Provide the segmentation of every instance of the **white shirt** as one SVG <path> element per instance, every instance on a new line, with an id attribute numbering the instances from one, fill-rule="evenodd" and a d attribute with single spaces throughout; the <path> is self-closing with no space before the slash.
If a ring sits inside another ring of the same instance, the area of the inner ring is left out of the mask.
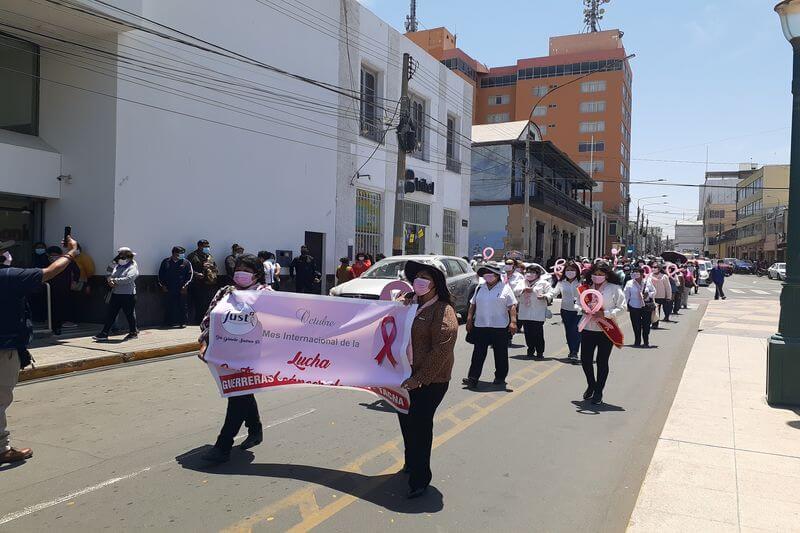
<path id="1" fill-rule="evenodd" d="M 644 292 L 647 296 L 648 300 L 652 300 L 655 296 L 656 292 L 655 288 L 648 278 L 642 282 L 631 279 L 626 285 L 624 289 L 624 294 L 628 305 L 633 308 L 640 309 L 644 307 L 643 294 Z"/>
<path id="2" fill-rule="evenodd" d="M 570 281 L 565 278 L 559 281 L 554 290 L 553 297 L 561 295 L 561 309 L 564 310 L 581 312 L 581 307 L 577 299 L 579 295 L 578 287 L 579 287 L 581 283 L 579 277 L 577 277 L 572 281 Z"/>
<path id="3" fill-rule="evenodd" d="M 521 281 L 524 281 L 524 275 L 519 272 L 515 270 L 510 273 L 506 271 L 506 283 L 512 287 L 512 291 L 515 285 Z"/>
<path id="4" fill-rule="evenodd" d="M 546 320 L 546 313 L 547 307 L 552 300 L 552 288 L 548 280 L 541 278 L 533 282 L 529 282 L 523 278 L 513 286 L 514 293 L 518 301 L 518 320 L 524 320 L 537 321 L 541 322 Z M 522 293 L 527 288 L 532 288 L 532 293 Z M 538 298 L 539 294 L 544 298 Z"/>
<path id="5" fill-rule="evenodd" d="M 485 284 L 480 285 L 471 299 L 470 303 L 475 305 L 474 322 L 475 327 L 492 328 L 506 328 L 509 324 L 509 308 L 517 303 L 512 289 L 509 285 L 498 281 L 491 289 Z"/>
<path id="6" fill-rule="evenodd" d="M 606 281 L 599 289 L 603 296 L 604 303 L 603 306 L 605 318 L 614 319 L 621 313 L 625 311 L 626 307 L 626 300 L 622 288 L 618 285 Z M 591 331 L 602 331 L 599 325 L 594 320 L 590 320 L 584 329 Z"/>
<path id="7" fill-rule="evenodd" d="M 271 285 L 275 280 L 275 263 L 270 261 L 266 261 L 262 264 L 264 264 L 265 277 L 267 285 Z"/>

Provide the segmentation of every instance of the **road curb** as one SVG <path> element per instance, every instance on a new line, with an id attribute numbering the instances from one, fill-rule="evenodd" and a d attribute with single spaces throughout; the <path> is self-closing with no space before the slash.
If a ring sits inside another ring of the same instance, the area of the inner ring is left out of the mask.
<path id="1" fill-rule="evenodd" d="M 158 358 L 197 350 L 199 346 L 197 342 L 191 342 L 170 346 L 141 350 L 125 353 L 114 354 L 86 359 L 71 361 L 25 369 L 20 372 L 19 381 L 21 382 L 86 370 L 136 361 Z"/>

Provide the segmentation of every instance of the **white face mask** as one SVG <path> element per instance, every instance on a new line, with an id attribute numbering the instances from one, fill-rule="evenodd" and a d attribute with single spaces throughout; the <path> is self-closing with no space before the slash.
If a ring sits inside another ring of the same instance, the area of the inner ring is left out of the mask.
<path id="1" fill-rule="evenodd" d="M 572 270 L 569 270 L 565 272 L 565 276 L 568 280 L 572 280 L 576 278 L 577 274 L 576 272 Z"/>
<path id="2" fill-rule="evenodd" d="M 513 265 L 505 265 L 504 269 L 506 272 L 510 272 L 514 269 Z"/>
<path id="3" fill-rule="evenodd" d="M 0 257 L 2 257 L 2 264 L 3 264 L 7 266 L 11 266 L 12 262 L 12 256 L 9 251 L 5 251 Z"/>
<path id="4" fill-rule="evenodd" d="M 116 263 L 120 266 L 125 266 L 129 264 L 131 260 L 129 259 L 119 259 Z"/>
<path id="5" fill-rule="evenodd" d="M 641 274 L 639 273 L 634 273 L 633 272 L 632 277 L 635 280 L 639 280 L 641 278 Z"/>

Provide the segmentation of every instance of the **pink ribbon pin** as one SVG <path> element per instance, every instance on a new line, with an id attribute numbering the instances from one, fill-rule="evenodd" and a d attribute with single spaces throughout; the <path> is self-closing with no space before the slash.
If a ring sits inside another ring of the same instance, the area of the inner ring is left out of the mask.
<path id="1" fill-rule="evenodd" d="M 394 341 L 397 335 L 397 329 L 394 317 L 392 316 L 387 316 L 382 321 L 380 325 L 380 330 L 384 345 L 375 358 L 380 366 L 385 358 L 387 358 L 394 368 L 397 364 L 397 362 L 394 357 L 391 348 Z M 391 324 L 391 332 L 388 330 Z"/>
<path id="2" fill-rule="evenodd" d="M 583 331 L 588 324 L 602 308 L 604 304 L 603 294 L 594 289 L 587 289 L 581 293 L 579 299 L 581 306 L 585 313 L 578 326 L 578 331 Z"/>

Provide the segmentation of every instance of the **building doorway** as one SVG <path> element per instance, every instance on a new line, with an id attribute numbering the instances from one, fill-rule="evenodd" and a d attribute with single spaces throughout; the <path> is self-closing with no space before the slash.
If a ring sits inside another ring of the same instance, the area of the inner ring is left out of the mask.
<path id="1" fill-rule="evenodd" d="M 427 231 L 427 227 L 422 225 L 406 223 L 404 232 L 405 238 L 405 254 L 410 255 L 425 255 L 425 244 Z"/>
<path id="2" fill-rule="evenodd" d="M 314 258 L 315 268 L 321 275 L 320 278 L 320 283 L 314 287 L 314 294 L 321 294 L 323 289 L 326 288 L 322 285 L 327 285 L 325 278 L 325 274 L 324 267 L 325 263 L 324 250 L 324 246 L 325 234 L 323 233 L 306 231 L 305 234 L 304 242 L 309 251 L 310 255 Z"/>
<path id="3" fill-rule="evenodd" d="M 13 257 L 14 266 L 27 267 L 32 266 L 33 244 L 42 239 L 43 201 L 25 197 L 5 195 L 0 195 L 0 241 L 16 240 L 17 246 L 10 251 Z"/>

